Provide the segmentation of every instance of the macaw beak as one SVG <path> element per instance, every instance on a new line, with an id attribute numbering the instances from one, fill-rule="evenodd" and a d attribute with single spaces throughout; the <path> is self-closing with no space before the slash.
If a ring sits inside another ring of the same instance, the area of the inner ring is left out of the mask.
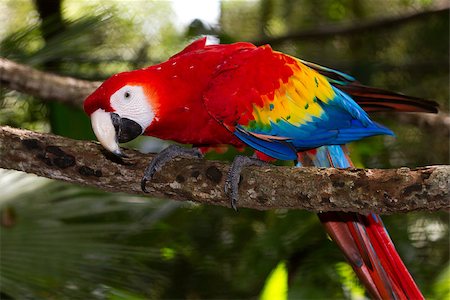
<path id="1" fill-rule="evenodd" d="M 104 148 L 118 156 L 123 156 L 118 143 L 122 143 L 130 141 L 134 139 L 143 133 L 142 127 L 136 122 L 127 118 L 121 118 L 118 114 L 107 112 L 102 109 L 98 109 L 91 114 L 91 122 L 93 130 L 98 140 Z"/>

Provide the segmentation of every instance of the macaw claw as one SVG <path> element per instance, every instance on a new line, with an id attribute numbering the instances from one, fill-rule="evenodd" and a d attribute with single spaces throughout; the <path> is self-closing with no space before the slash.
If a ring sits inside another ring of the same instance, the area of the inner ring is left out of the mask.
<path id="1" fill-rule="evenodd" d="M 236 156 L 233 161 L 231 166 L 228 172 L 227 177 L 225 184 L 224 191 L 229 197 L 231 203 L 231 207 L 236 211 L 238 211 L 237 204 L 239 196 L 239 190 L 238 192 L 239 185 L 241 178 L 241 173 L 244 168 L 248 166 L 265 166 L 269 165 L 265 162 L 256 158 L 245 156 Z"/>
<path id="2" fill-rule="evenodd" d="M 160 170 L 167 163 L 173 159 L 177 157 L 186 157 L 203 158 L 203 155 L 198 148 L 188 148 L 182 147 L 178 145 L 171 145 L 156 155 L 151 161 L 144 172 L 144 175 L 141 181 L 141 188 L 143 192 L 148 193 L 146 187 L 146 183 L 151 180 L 156 172 Z"/>

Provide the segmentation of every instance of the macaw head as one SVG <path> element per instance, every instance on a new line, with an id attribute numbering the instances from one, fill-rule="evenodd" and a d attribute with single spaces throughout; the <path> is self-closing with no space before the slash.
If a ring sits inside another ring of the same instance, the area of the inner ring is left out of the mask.
<path id="1" fill-rule="evenodd" d="M 142 70 L 127 72 L 116 74 L 105 81 L 99 88 L 86 98 L 84 102 L 84 110 L 90 117 L 93 130 L 98 140 L 104 148 L 113 153 L 120 156 L 122 155 L 120 150 L 119 143 L 127 142 L 134 139 L 143 133 L 155 118 L 155 111 L 152 102 L 152 93 L 148 80 Z"/>

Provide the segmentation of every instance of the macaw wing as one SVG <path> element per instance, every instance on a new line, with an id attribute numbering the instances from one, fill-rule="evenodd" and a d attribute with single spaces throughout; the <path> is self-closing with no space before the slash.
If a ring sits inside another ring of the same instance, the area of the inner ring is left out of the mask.
<path id="1" fill-rule="evenodd" d="M 251 147 L 275 158 L 286 160 L 296 159 L 298 151 L 315 148 L 323 145 L 342 144 L 368 136 L 378 134 L 393 134 L 389 130 L 372 122 L 367 115 L 349 96 L 333 86 L 327 78 L 294 58 L 274 51 L 268 46 L 241 50 L 228 57 L 218 68 L 204 96 L 204 104 L 211 116 Z"/>

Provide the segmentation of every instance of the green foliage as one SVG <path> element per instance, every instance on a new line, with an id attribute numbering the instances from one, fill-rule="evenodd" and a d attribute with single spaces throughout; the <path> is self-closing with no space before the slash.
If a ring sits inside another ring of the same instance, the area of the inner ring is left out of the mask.
<path id="1" fill-rule="evenodd" d="M 87 298 L 103 299 L 105 294 L 116 294 L 122 289 L 130 291 L 141 290 L 145 293 L 144 285 L 138 288 L 144 280 L 138 274 L 145 274 L 145 279 L 155 284 L 161 280 L 161 276 L 155 272 L 146 268 L 145 264 L 160 260 L 160 251 L 152 247 L 135 246 L 129 238 L 144 219 L 155 222 L 164 215 L 154 203 L 124 196 L 112 195 L 46 180 L 32 178 L 15 173 L 2 171 L 0 185 L 6 190 L 1 200 L 3 226 L 0 238 L 2 258 L 0 262 L 1 271 L 2 292 L 19 299 L 28 296 L 40 298 L 55 297 L 60 299 Z M 142 214 L 142 210 L 146 211 L 145 219 Z M 171 203 L 174 208 L 179 205 Z M 128 206 L 132 200 L 134 205 Z"/>
<path id="2" fill-rule="evenodd" d="M 336 266 L 337 271 L 341 279 L 343 286 L 344 290 L 350 299 L 363 299 L 364 297 L 365 291 L 358 279 L 351 266 L 347 263 L 337 263 Z"/>
<path id="3" fill-rule="evenodd" d="M 448 265 L 444 267 L 442 271 L 437 277 L 434 284 L 433 289 L 433 293 L 432 298 L 435 299 L 446 299 L 450 298 L 450 264 L 446 264 Z"/>
<path id="4" fill-rule="evenodd" d="M 16 127 L 28 128 L 32 130 L 43 131 L 49 131 L 47 117 L 47 107 L 39 101 L 30 96 L 21 94 L 3 89 L 0 88 L 0 124 Z"/>
<path id="5" fill-rule="evenodd" d="M 280 262 L 275 269 L 271 272 L 266 281 L 264 288 L 260 297 L 261 300 L 279 299 L 280 300 L 287 299 L 288 285 L 288 277 L 287 270 L 285 262 Z"/>

